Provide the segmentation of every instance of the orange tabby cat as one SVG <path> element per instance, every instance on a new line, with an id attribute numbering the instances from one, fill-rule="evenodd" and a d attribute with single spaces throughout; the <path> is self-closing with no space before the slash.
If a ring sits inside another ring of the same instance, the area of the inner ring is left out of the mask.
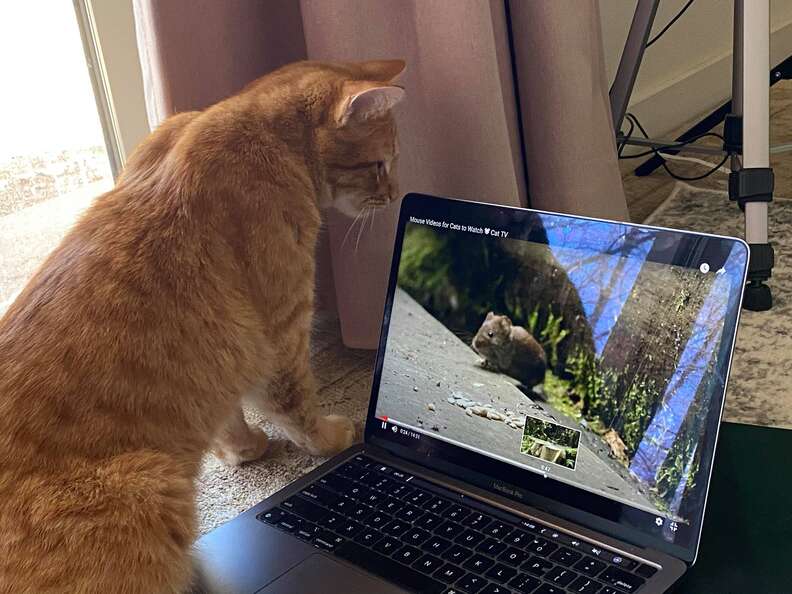
<path id="1" fill-rule="evenodd" d="M 317 454 L 332 454 L 352 444 L 354 430 L 348 418 L 319 415 L 309 360 L 309 338 L 314 296 L 314 250 L 320 226 L 320 209 L 333 206 L 353 216 L 364 208 L 384 206 L 394 199 L 395 132 L 391 109 L 404 93 L 391 83 L 404 67 L 403 61 L 377 61 L 353 64 L 297 63 L 257 80 L 239 94 L 204 111 L 179 114 L 166 121 L 136 150 L 114 189 L 99 198 L 52 253 L 0 321 L 0 592 L 153 593 L 186 591 L 191 581 L 190 547 L 195 534 L 193 484 L 202 456 L 213 444 L 218 455 L 232 464 L 261 456 L 267 448 L 266 434 L 245 424 L 240 407 L 242 397 L 259 407 L 297 443 Z"/>

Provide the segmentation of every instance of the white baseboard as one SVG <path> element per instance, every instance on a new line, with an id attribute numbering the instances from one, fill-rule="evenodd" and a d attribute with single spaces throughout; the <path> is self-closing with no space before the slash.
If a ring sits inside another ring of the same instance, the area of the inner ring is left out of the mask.
<path id="1" fill-rule="evenodd" d="M 728 52 L 709 61 L 691 70 L 676 78 L 661 84 L 641 93 L 635 93 L 628 110 L 635 114 L 653 137 L 664 137 L 687 123 L 698 119 L 723 103 L 731 96 L 731 82 L 732 54 Z M 775 28 L 771 34 L 771 64 L 775 66 L 792 54 L 792 20 Z"/>

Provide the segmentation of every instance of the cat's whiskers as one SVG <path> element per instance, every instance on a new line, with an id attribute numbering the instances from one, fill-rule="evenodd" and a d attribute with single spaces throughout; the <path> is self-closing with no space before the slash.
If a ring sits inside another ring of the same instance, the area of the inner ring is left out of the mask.
<path id="1" fill-rule="evenodd" d="M 359 246 L 359 242 L 363 233 L 368 215 L 372 209 L 370 207 L 364 209 L 361 211 L 364 215 L 363 221 L 360 226 L 356 240 L 355 247 L 355 252 L 357 252 Z"/>
<path id="2" fill-rule="evenodd" d="M 360 210 L 350 225 L 343 239 L 340 247 L 343 248 L 354 226 L 358 221 L 363 214 L 365 210 Z"/>
<path id="3" fill-rule="evenodd" d="M 376 215 L 377 209 L 376 207 L 371 207 L 372 214 L 370 219 L 369 230 L 370 234 L 373 234 L 374 230 L 374 219 Z"/>

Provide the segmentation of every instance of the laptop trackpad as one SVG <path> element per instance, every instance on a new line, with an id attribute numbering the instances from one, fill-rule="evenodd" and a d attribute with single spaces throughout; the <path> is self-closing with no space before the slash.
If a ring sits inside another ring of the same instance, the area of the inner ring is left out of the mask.
<path id="1" fill-rule="evenodd" d="M 313 554 L 262 589 L 257 591 L 257 594 L 285 594 L 323 592 L 329 594 L 335 592 L 341 593 L 358 592 L 375 592 L 379 594 L 404 594 L 404 590 L 342 564 L 321 554 Z"/>

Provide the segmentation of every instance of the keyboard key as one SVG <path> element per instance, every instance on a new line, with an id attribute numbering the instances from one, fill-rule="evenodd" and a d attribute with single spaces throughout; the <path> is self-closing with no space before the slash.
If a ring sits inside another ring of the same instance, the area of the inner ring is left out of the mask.
<path id="1" fill-rule="evenodd" d="M 369 469 L 374 468 L 380 464 L 374 461 L 363 454 L 359 454 L 354 456 L 351 463 L 355 464 L 362 468 Z"/>
<path id="2" fill-rule="evenodd" d="M 526 532 L 519 529 L 514 529 L 504 540 L 508 545 L 520 548 L 524 546 L 534 538 Z"/>
<path id="3" fill-rule="evenodd" d="M 517 574 L 517 570 L 502 564 L 498 563 L 485 572 L 485 577 L 505 584 Z"/>
<path id="4" fill-rule="evenodd" d="M 345 494 L 347 489 L 354 485 L 345 477 L 339 474 L 331 473 L 319 479 L 318 483 L 331 490 L 337 493 Z"/>
<path id="5" fill-rule="evenodd" d="M 565 547 L 562 547 L 551 554 L 549 558 L 554 561 L 568 567 L 572 565 L 582 558 L 582 554 L 576 551 L 574 551 Z"/>
<path id="6" fill-rule="evenodd" d="M 483 573 L 494 565 L 494 561 L 480 554 L 475 554 L 464 563 L 463 567 L 471 571 L 478 573 Z"/>
<path id="7" fill-rule="evenodd" d="M 395 488 L 390 491 L 391 496 L 402 499 L 409 497 L 413 493 L 415 492 L 415 489 L 410 486 L 406 484 L 401 484 L 395 486 Z"/>
<path id="8" fill-rule="evenodd" d="M 359 522 L 363 522 L 368 516 L 372 515 L 374 510 L 362 504 L 359 504 L 347 510 L 347 515 L 351 518 Z"/>
<path id="9" fill-rule="evenodd" d="M 558 586 L 545 583 L 540 586 L 533 594 L 566 594 L 566 592 L 563 588 Z"/>
<path id="10" fill-rule="evenodd" d="M 614 555 L 611 559 L 610 562 L 620 567 L 625 570 L 631 570 L 639 564 L 635 560 L 618 555 Z"/>
<path id="11" fill-rule="evenodd" d="M 459 580 L 457 583 L 460 589 L 469 594 L 476 594 L 481 591 L 486 584 L 486 580 L 481 576 L 470 573 Z"/>
<path id="12" fill-rule="evenodd" d="M 437 536 L 432 536 L 421 545 L 422 549 L 433 554 L 439 555 L 448 549 L 452 544 L 452 542 Z"/>
<path id="13" fill-rule="evenodd" d="M 554 584 L 561 586 L 565 586 L 579 577 L 579 574 L 560 566 L 556 566 L 543 577 Z"/>
<path id="14" fill-rule="evenodd" d="M 444 519 L 439 516 L 430 512 L 426 512 L 421 516 L 414 521 L 414 525 L 415 524 L 427 530 L 431 531 L 435 531 L 438 527 L 444 523 Z"/>
<path id="15" fill-rule="evenodd" d="M 331 507 L 335 511 L 344 515 L 345 515 L 358 504 L 354 499 L 349 498 L 345 497 L 340 497 Z"/>
<path id="16" fill-rule="evenodd" d="M 644 584 L 645 580 L 637 575 L 631 574 L 623 570 L 616 567 L 607 567 L 605 571 L 598 576 L 598 580 L 602 581 L 619 589 L 624 592 L 631 593 L 636 591 Z"/>
<path id="17" fill-rule="evenodd" d="M 404 499 L 405 501 L 409 503 L 417 506 L 422 507 L 424 502 L 431 499 L 433 497 L 430 493 L 416 489 L 412 494 Z"/>
<path id="18" fill-rule="evenodd" d="M 283 510 L 276 508 L 271 509 L 258 515 L 258 519 L 267 523 L 272 524 L 277 524 L 283 516 L 284 512 Z"/>
<path id="19" fill-rule="evenodd" d="M 305 522 L 292 533 L 302 540 L 308 541 L 312 540 L 314 536 L 324 529 L 316 525 L 308 522 Z"/>
<path id="20" fill-rule="evenodd" d="M 594 577 L 602 571 L 606 567 L 606 563 L 590 557 L 584 557 L 574 564 L 573 568 L 591 577 Z"/>
<path id="21" fill-rule="evenodd" d="M 520 526 L 525 529 L 531 532 L 538 532 L 543 526 L 531 520 L 525 519 L 520 520 Z"/>
<path id="22" fill-rule="evenodd" d="M 370 528 L 366 528 L 356 536 L 354 540 L 362 545 L 370 547 L 377 543 L 379 540 L 383 538 L 383 535 L 379 532 Z"/>
<path id="23" fill-rule="evenodd" d="M 371 493 L 372 493 L 372 490 L 360 484 L 354 484 L 346 493 L 347 496 L 358 501 L 361 501 Z"/>
<path id="24" fill-rule="evenodd" d="M 491 518 L 483 514 L 478 513 L 474 513 L 467 517 L 463 524 L 467 527 L 476 530 L 483 530 L 492 520 Z"/>
<path id="25" fill-rule="evenodd" d="M 404 507 L 405 503 L 402 501 L 392 497 L 388 497 L 381 501 L 379 507 L 380 511 L 390 514 L 390 515 L 394 515 L 400 510 Z"/>
<path id="26" fill-rule="evenodd" d="M 298 517 L 288 513 L 284 513 L 277 525 L 281 529 L 288 532 L 293 532 L 297 530 L 301 525 L 304 522 Z"/>
<path id="27" fill-rule="evenodd" d="M 347 521 L 340 523 L 333 528 L 334 531 L 343 536 L 350 538 L 354 536 L 362 530 L 363 526 L 355 521 L 347 520 Z"/>
<path id="28" fill-rule="evenodd" d="M 398 519 L 409 522 L 413 522 L 424 514 L 425 512 L 419 508 L 415 506 L 411 505 L 405 505 L 402 509 L 396 512 L 395 517 Z"/>
<path id="29" fill-rule="evenodd" d="M 411 528 L 410 524 L 396 520 L 394 520 L 382 527 L 382 531 L 387 535 L 394 537 L 398 537 Z"/>
<path id="30" fill-rule="evenodd" d="M 390 555 L 396 552 L 402 546 L 400 542 L 393 538 L 388 536 L 384 536 L 381 540 L 374 545 L 373 549 L 378 552 L 384 555 Z"/>
<path id="31" fill-rule="evenodd" d="M 392 558 L 402 563 L 409 565 L 422 556 L 423 553 L 418 548 L 407 545 L 398 550 L 399 551 L 392 555 Z"/>
<path id="32" fill-rule="evenodd" d="M 542 582 L 537 578 L 523 573 L 518 575 L 512 580 L 508 584 L 510 587 L 518 592 L 526 594 L 534 591 Z"/>
<path id="33" fill-rule="evenodd" d="M 414 476 L 403 471 L 397 469 L 393 469 L 390 475 L 394 478 L 400 481 L 410 481 Z"/>
<path id="34" fill-rule="evenodd" d="M 310 522 L 320 522 L 329 512 L 313 502 L 294 495 L 281 503 L 281 506 L 298 516 Z"/>
<path id="35" fill-rule="evenodd" d="M 434 513 L 439 514 L 449 506 L 449 502 L 439 497 L 435 497 L 429 501 L 424 504 L 424 509 Z"/>
<path id="36" fill-rule="evenodd" d="M 502 586 L 494 583 L 490 583 L 481 590 L 479 594 L 511 594 L 510 590 L 509 590 Z"/>
<path id="37" fill-rule="evenodd" d="M 348 541 L 343 545 L 337 548 L 335 553 L 340 557 L 370 572 L 396 584 L 408 590 L 431 594 L 440 594 L 447 588 L 443 583 L 428 576 L 398 563 L 371 550 L 365 548 L 356 543 Z"/>
<path id="38" fill-rule="evenodd" d="M 458 567 L 449 563 L 446 563 L 432 575 L 433 577 L 449 584 L 456 582 L 465 572 L 465 571 Z"/>
<path id="39" fill-rule="evenodd" d="M 344 543 L 345 539 L 327 530 L 320 530 L 314 537 L 312 541 L 317 547 L 324 550 L 333 551 L 338 546 Z"/>
<path id="40" fill-rule="evenodd" d="M 408 544 L 417 546 L 421 544 L 428 539 L 431 535 L 430 533 L 420 528 L 413 527 L 402 535 L 399 539 Z"/>
<path id="41" fill-rule="evenodd" d="M 307 499 L 314 501 L 325 507 L 332 507 L 339 500 L 340 496 L 337 494 L 319 485 L 312 485 L 300 491 L 300 494 Z"/>
<path id="42" fill-rule="evenodd" d="M 386 495 L 375 491 L 372 491 L 364 497 L 361 501 L 367 505 L 375 508 L 379 507 L 382 501 L 386 499 Z"/>
<path id="43" fill-rule="evenodd" d="M 559 547 L 555 544 L 548 541 L 542 538 L 534 538 L 527 546 L 528 550 L 540 556 L 547 556 Z"/>
<path id="44" fill-rule="evenodd" d="M 489 556 L 496 557 L 507 548 L 507 544 L 492 538 L 486 538 L 476 546 L 476 551 L 480 552 Z"/>
<path id="45" fill-rule="evenodd" d="M 448 561 L 455 563 L 460 564 L 472 555 L 472 552 L 469 548 L 458 545 L 454 545 L 441 556 Z"/>
<path id="46" fill-rule="evenodd" d="M 463 506 L 457 505 L 452 505 L 451 507 L 445 510 L 444 515 L 445 518 L 456 522 L 460 522 L 470 515 L 471 511 Z"/>
<path id="47" fill-rule="evenodd" d="M 507 524 L 499 522 L 493 522 L 486 527 L 483 531 L 486 535 L 496 538 L 502 538 L 512 531 L 513 527 Z"/>
<path id="48" fill-rule="evenodd" d="M 366 524 L 371 527 L 379 529 L 383 526 L 392 521 L 392 518 L 386 514 L 379 512 L 372 513 L 367 519 Z"/>
<path id="49" fill-rule="evenodd" d="M 654 576 L 657 571 L 658 570 L 654 567 L 646 564 L 642 564 L 637 567 L 633 572 L 644 578 L 648 579 Z"/>
<path id="50" fill-rule="evenodd" d="M 460 544 L 472 548 L 476 546 L 484 539 L 483 535 L 477 532 L 471 530 L 467 530 L 459 535 L 454 541 Z"/>
<path id="51" fill-rule="evenodd" d="M 445 538 L 452 540 L 461 535 L 466 530 L 462 526 L 453 522 L 447 521 L 442 524 L 436 528 L 435 533 L 436 534 Z"/>
<path id="52" fill-rule="evenodd" d="M 567 590 L 577 594 L 596 594 L 602 587 L 601 585 L 590 578 L 583 576 L 582 575 L 566 588 Z"/>
<path id="53" fill-rule="evenodd" d="M 540 557 L 532 556 L 522 567 L 523 570 L 538 576 L 542 576 L 555 566 L 553 563 Z"/>
<path id="54" fill-rule="evenodd" d="M 339 514 L 330 513 L 329 515 L 325 517 L 322 523 L 324 527 L 334 530 L 340 525 L 344 524 L 348 521 L 346 518 Z"/>
<path id="55" fill-rule="evenodd" d="M 497 557 L 499 560 L 513 566 L 519 566 L 525 562 L 530 556 L 527 552 L 512 547 L 510 547 Z"/>
<path id="56" fill-rule="evenodd" d="M 413 568 L 425 574 L 432 574 L 442 566 L 444 565 L 444 562 L 439 558 L 429 554 L 425 554 L 412 564 Z"/>

